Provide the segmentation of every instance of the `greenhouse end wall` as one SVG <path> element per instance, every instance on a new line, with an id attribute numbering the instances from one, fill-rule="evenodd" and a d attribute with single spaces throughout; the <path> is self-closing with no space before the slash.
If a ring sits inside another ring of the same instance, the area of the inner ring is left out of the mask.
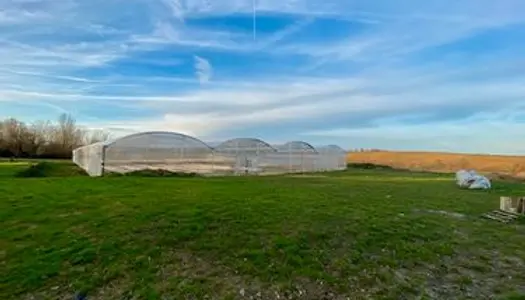
<path id="1" fill-rule="evenodd" d="M 346 169 L 346 151 L 335 145 L 324 146 L 316 148 L 310 144 L 302 141 L 293 141 L 280 145 L 271 145 L 259 139 L 251 138 L 239 138 L 228 140 L 214 147 L 194 137 L 174 132 L 157 132 L 145 132 L 129 135 L 109 142 L 92 144 L 73 150 L 73 161 L 91 176 L 101 176 L 105 173 L 125 173 L 148 169 L 160 169 L 173 172 L 190 173 L 196 173 L 207 176 L 222 175 L 267 174 L 275 174 L 332 171 Z"/>
<path id="2" fill-rule="evenodd" d="M 90 145 L 84 146 L 73 150 L 72 157 L 73 162 L 84 170 L 91 176 L 99 176 L 103 175 L 103 167 L 104 143 L 96 143 Z"/>

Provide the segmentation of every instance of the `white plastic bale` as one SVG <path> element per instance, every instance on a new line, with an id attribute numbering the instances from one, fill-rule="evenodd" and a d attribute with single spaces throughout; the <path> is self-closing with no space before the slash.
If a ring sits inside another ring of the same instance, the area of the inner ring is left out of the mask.
<path id="1" fill-rule="evenodd" d="M 456 182 L 458 186 L 463 188 L 471 186 L 470 185 L 470 180 L 472 179 L 472 175 L 469 171 L 465 170 L 460 170 L 456 172 Z"/>
<path id="2" fill-rule="evenodd" d="M 491 189 L 491 184 L 490 180 L 486 177 L 478 174 L 473 170 L 460 170 L 456 172 L 456 183 L 459 187 L 463 188 L 474 189 Z"/>
<path id="3" fill-rule="evenodd" d="M 491 188 L 491 184 L 490 180 L 486 177 L 481 175 L 476 175 L 475 178 L 474 182 L 470 185 L 469 189 L 489 189 Z"/>

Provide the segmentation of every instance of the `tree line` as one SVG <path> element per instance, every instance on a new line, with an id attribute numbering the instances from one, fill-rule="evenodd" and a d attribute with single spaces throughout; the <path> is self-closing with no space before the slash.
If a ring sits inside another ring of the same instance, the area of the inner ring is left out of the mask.
<path id="1" fill-rule="evenodd" d="M 71 115 L 63 114 L 55 122 L 47 121 L 38 121 L 31 123 L 26 123 L 16 119 L 10 118 L 0 121 L 0 157 L 21 158 L 47 158 L 62 159 L 71 158 L 73 149 L 85 145 L 106 140 L 109 138 L 109 134 L 102 130 L 90 130 L 77 125 L 76 121 Z"/>

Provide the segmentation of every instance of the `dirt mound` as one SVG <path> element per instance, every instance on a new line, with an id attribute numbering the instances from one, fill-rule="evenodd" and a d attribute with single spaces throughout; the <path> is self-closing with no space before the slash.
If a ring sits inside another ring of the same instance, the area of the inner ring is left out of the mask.
<path id="1" fill-rule="evenodd" d="M 50 177 L 59 177 L 82 176 L 87 176 L 86 172 L 77 166 L 71 163 L 59 162 L 39 162 L 30 166 L 16 173 L 15 177 L 27 178 Z"/>

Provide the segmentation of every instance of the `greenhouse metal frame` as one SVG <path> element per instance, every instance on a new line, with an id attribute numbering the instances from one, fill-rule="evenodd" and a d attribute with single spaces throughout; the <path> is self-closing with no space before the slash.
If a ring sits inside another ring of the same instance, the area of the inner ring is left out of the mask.
<path id="1" fill-rule="evenodd" d="M 334 145 L 315 147 L 304 141 L 292 141 L 279 145 L 272 145 L 262 140 L 255 138 L 238 138 L 227 140 L 213 147 L 198 138 L 180 133 L 161 131 L 152 131 L 132 134 L 111 141 L 92 144 L 78 148 L 73 151 L 73 162 L 82 168 L 91 176 L 101 176 L 107 173 L 126 173 L 135 171 L 151 169 L 156 170 L 160 169 L 172 172 L 191 173 L 196 173 L 207 176 L 222 175 L 277 174 L 315 172 L 341 170 L 346 169 L 346 152 L 341 147 Z"/>

